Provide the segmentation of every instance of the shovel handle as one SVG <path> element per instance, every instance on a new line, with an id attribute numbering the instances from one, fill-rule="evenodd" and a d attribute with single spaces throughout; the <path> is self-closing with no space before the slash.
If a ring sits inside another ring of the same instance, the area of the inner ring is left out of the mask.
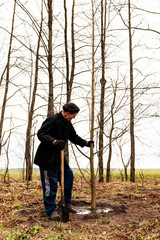
<path id="1" fill-rule="evenodd" d="M 61 201 L 64 206 L 65 201 L 64 196 L 64 150 L 61 150 Z"/>
<path id="2" fill-rule="evenodd" d="M 61 150 L 61 154 L 60 152 L 61 156 L 61 218 L 62 222 L 68 222 L 69 220 L 69 209 L 65 207 L 65 201 L 64 186 L 64 150 Z"/>

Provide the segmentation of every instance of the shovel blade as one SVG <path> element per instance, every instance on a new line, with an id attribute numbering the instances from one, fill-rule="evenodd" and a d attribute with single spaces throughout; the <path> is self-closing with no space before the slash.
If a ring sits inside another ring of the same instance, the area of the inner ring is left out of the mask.
<path id="1" fill-rule="evenodd" d="M 63 205 L 61 205 L 61 212 L 60 217 L 61 215 L 61 221 L 64 222 L 68 222 L 69 220 L 69 209 L 67 208 Z"/>

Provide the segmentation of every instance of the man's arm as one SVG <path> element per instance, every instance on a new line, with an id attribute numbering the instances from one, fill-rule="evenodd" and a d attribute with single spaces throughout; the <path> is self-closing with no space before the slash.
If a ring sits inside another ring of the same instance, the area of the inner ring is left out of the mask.
<path id="1" fill-rule="evenodd" d="M 91 146 L 91 142 L 94 142 L 92 141 L 87 141 L 81 138 L 76 132 L 72 124 L 70 126 L 70 133 L 69 140 L 73 143 L 78 145 L 82 147 L 86 146 L 89 147 Z"/>
<path id="2" fill-rule="evenodd" d="M 55 138 L 51 136 L 51 132 L 54 125 L 54 121 L 53 117 L 50 117 L 46 119 L 43 123 L 40 129 L 39 129 L 37 134 L 38 138 L 42 143 L 47 144 L 54 144 L 52 143 L 56 140 Z"/>
<path id="3" fill-rule="evenodd" d="M 54 138 L 51 134 L 51 132 L 52 132 L 55 125 L 55 121 L 54 117 L 50 117 L 46 119 L 43 123 L 37 134 L 38 137 L 41 142 L 45 144 L 53 145 L 57 150 L 61 150 L 64 149 L 65 146 L 65 142 L 62 140 L 58 140 Z"/>

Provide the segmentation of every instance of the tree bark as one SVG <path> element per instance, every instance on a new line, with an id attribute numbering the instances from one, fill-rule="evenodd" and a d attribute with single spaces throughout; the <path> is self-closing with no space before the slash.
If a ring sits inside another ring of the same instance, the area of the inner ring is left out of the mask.
<path id="1" fill-rule="evenodd" d="M 95 70 L 94 65 L 95 65 L 94 54 L 95 54 L 94 47 L 94 13 L 94 4 L 93 0 L 92 1 L 92 84 L 91 82 L 92 88 L 92 103 L 91 108 L 92 106 L 91 117 L 91 126 L 90 139 L 93 140 L 94 138 L 94 90 L 95 92 L 94 85 L 95 85 L 94 80 L 94 74 Z M 92 143 L 90 150 L 90 162 L 91 180 L 91 207 L 92 211 L 95 211 L 96 207 L 96 192 L 95 181 L 94 164 L 94 156 L 93 149 L 93 145 Z"/>
<path id="2" fill-rule="evenodd" d="M 134 95 L 133 78 L 133 60 L 132 45 L 132 41 L 131 24 L 131 11 L 130 0 L 128 0 L 128 10 L 129 28 L 129 48 L 130 66 L 130 141 L 131 147 L 130 145 L 131 154 L 130 158 L 131 162 L 130 173 L 130 180 L 131 182 L 135 182 L 135 145 L 134 128 Z"/>
<path id="3" fill-rule="evenodd" d="M 116 96 L 117 87 L 116 85 L 115 90 L 113 87 L 114 91 L 114 95 L 112 104 L 111 109 L 111 127 L 109 137 L 109 152 L 107 164 L 106 180 L 106 182 L 110 182 L 110 169 L 112 154 L 112 136 L 114 128 L 114 112 L 113 112 L 115 104 Z"/>
<path id="4" fill-rule="evenodd" d="M 73 0 L 72 8 L 71 25 L 71 43 L 72 41 L 71 56 L 72 61 L 71 70 L 71 74 L 70 74 L 69 61 L 68 44 L 68 22 L 67 13 L 66 0 L 64 0 L 64 8 L 65 22 L 64 35 L 65 43 L 65 47 L 66 65 L 66 88 L 67 90 L 66 97 L 67 95 L 66 99 L 68 103 L 71 99 L 72 87 L 74 78 L 75 66 L 75 47 L 74 30 L 74 16 L 75 0 Z M 68 141 L 67 144 L 65 146 L 65 157 L 68 163 L 69 163 L 69 152 Z M 68 76 L 70 75 L 70 77 Z"/>
<path id="5" fill-rule="evenodd" d="M 74 30 L 74 12 L 75 4 L 75 0 L 73 0 L 72 10 L 72 14 L 71 29 L 71 33 L 72 49 L 72 61 L 71 72 L 69 84 L 69 92 L 67 92 L 67 98 L 69 102 L 71 98 L 71 94 L 74 77 L 75 67 L 75 45 Z"/>
<path id="6" fill-rule="evenodd" d="M 26 167 L 26 180 L 28 181 L 32 180 L 32 166 L 33 168 L 31 157 L 31 141 L 32 125 L 34 110 L 35 103 L 36 99 L 36 95 L 38 82 L 38 72 L 39 54 L 40 44 L 42 28 L 43 16 L 43 0 L 42 0 L 41 15 L 41 21 L 39 33 L 37 45 L 36 57 L 35 70 L 35 77 L 33 90 L 31 102 L 31 105 L 29 109 L 28 120 L 28 122 L 26 134 L 25 153 Z"/>
<path id="7" fill-rule="evenodd" d="M 48 106 L 48 116 L 52 115 L 54 113 L 53 104 L 53 79 L 52 62 L 52 33 L 53 35 L 52 31 L 53 17 L 52 0 L 48 0 L 48 28 L 49 32 L 48 45 L 48 65 L 49 81 L 49 89 Z"/>
<path id="8" fill-rule="evenodd" d="M 104 21 L 106 21 L 106 0 L 105 3 L 105 13 L 104 10 L 104 4 L 103 0 L 101 0 L 101 49 L 102 67 L 102 76 L 100 81 L 101 85 L 101 89 L 100 104 L 100 120 L 99 125 L 100 129 L 99 136 L 99 154 L 98 158 L 99 162 L 99 182 L 103 182 L 104 181 L 103 174 L 103 146 L 104 120 L 104 106 L 105 90 L 105 86 L 106 82 L 105 77 L 105 34 L 106 24 L 104 24 Z"/>
<path id="9" fill-rule="evenodd" d="M 66 76 L 67 92 L 67 102 L 70 101 L 70 93 L 71 91 L 69 81 L 69 60 L 68 45 L 68 26 L 67 11 L 66 0 L 64 0 L 64 14 L 65 20 L 64 35 L 65 47 L 65 51 L 66 67 Z"/>
<path id="10" fill-rule="evenodd" d="M 5 110 L 7 102 L 8 91 L 9 89 L 10 73 L 10 60 L 11 56 L 12 42 L 13 38 L 14 24 L 15 20 L 16 4 L 16 0 L 14 2 L 13 14 L 12 19 L 12 24 L 10 38 L 9 48 L 8 52 L 8 56 L 6 68 L 6 75 L 5 90 L 4 95 L 3 102 L 1 110 L 0 127 L 0 154 L 1 156 L 2 144 L 2 135 L 4 119 L 5 114 Z"/>

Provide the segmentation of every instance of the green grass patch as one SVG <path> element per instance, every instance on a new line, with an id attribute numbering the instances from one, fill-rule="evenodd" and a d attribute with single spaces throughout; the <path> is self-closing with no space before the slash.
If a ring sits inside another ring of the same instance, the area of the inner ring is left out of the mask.
<path id="1" fill-rule="evenodd" d="M 135 194 L 139 194 L 141 192 L 139 190 L 135 190 L 133 191 Z"/>
<path id="2" fill-rule="evenodd" d="M 136 176 L 139 177 L 140 177 L 141 173 L 145 178 L 159 178 L 160 180 L 160 169 L 141 169 L 143 170 L 137 169 L 136 172 Z"/>
<path id="3" fill-rule="evenodd" d="M 21 208 L 21 205 L 19 204 L 15 204 L 12 206 L 12 210 L 13 209 L 17 210 Z"/>
<path id="4" fill-rule="evenodd" d="M 27 228 L 21 231 L 17 228 L 13 231 L 10 232 L 7 237 L 6 240 L 15 240 L 30 239 L 34 239 L 34 236 L 40 232 L 41 228 L 42 227 L 36 226 L 32 227 L 34 228 Z"/>
<path id="5" fill-rule="evenodd" d="M 139 180 L 150 178 L 155 178 L 160 179 L 160 169 L 136 169 L 135 172 L 135 177 L 138 181 Z M 125 174 L 124 169 L 111 169 L 111 180 L 125 180 Z M 82 176 L 79 171 L 79 170 L 74 169 L 73 171 L 77 182 L 79 180 Z M 90 179 L 90 175 L 88 171 L 83 170 L 83 173 L 85 177 L 89 182 Z M 128 169 L 127 172 L 128 178 L 128 182 L 130 179 L 130 169 Z M 106 174 L 104 170 L 104 183 L 106 180 Z M 98 179 L 98 175 L 96 170 L 95 171 L 97 181 Z"/>
<path id="6" fill-rule="evenodd" d="M 135 174 L 136 179 L 139 179 L 156 178 L 160 180 L 160 169 L 136 169 Z M 10 170 L 9 171 L 9 177 L 14 180 L 25 180 L 25 171 L 24 171 L 21 169 L 14 170 L 12 169 Z M 125 179 L 124 176 L 125 178 L 124 170 L 122 169 L 111 169 L 111 180 L 122 179 L 122 175 L 123 175 L 123 179 Z M 84 180 L 82 176 L 82 175 L 78 169 L 73 169 L 73 171 L 75 178 L 75 182 L 81 184 L 82 179 Z M 33 172 L 33 180 L 40 180 L 40 174 L 39 169 L 34 169 Z M 89 170 L 82 170 L 83 175 L 88 182 L 90 181 L 90 175 Z M 3 181 L 4 173 L 5 175 L 5 170 L 0 170 L 0 180 Z M 128 181 L 130 177 L 130 171 L 129 168 L 127 173 L 128 175 Z M 97 170 L 95 170 L 96 178 L 98 181 L 98 177 Z M 104 176 L 104 182 L 106 178 L 106 177 L 105 173 Z M 35 183 L 31 183 L 29 184 L 33 184 Z"/>
<path id="7" fill-rule="evenodd" d="M 10 169 L 8 174 L 9 178 L 15 180 L 13 179 L 18 180 L 24 180 L 25 178 L 25 176 L 26 172 L 22 169 Z M 32 177 L 33 175 L 33 180 L 41 179 L 40 178 L 40 174 L 39 169 L 35 169 L 34 168 L 33 173 Z M 0 170 L 0 180 L 2 181 L 4 177 L 5 171 L 6 170 Z M 8 180 L 8 177 L 7 178 Z"/>
<path id="8" fill-rule="evenodd" d="M 135 172 L 135 177 L 138 181 L 139 180 L 150 178 L 159 179 L 160 181 L 160 169 L 136 169 Z M 111 169 L 111 179 L 114 180 L 118 179 L 122 179 L 122 174 L 123 176 L 123 180 L 125 180 L 125 173 L 123 169 Z M 128 180 L 130 179 L 130 169 L 127 170 Z M 104 180 L 106 177 L 106 175 L 104 175 Z"/>

